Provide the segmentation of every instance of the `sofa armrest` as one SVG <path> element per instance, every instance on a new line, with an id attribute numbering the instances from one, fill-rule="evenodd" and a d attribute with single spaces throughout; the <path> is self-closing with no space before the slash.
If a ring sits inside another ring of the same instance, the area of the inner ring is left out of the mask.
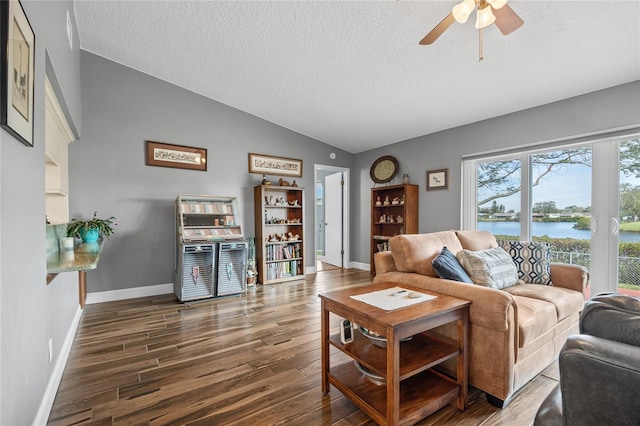
<path id="1" fill-rule="evenodd" d="M 551 279 L 554 286 L 556 286 L 574 290 L 584 294 L 589 281 L 589 275 L 588 271 L 584 266 L 560 263 L 551 263 Z"/>
<path id="2" fill-rule="evenodd" d="M 471 301 L 469 319 L 471 323 L 483 326 L 494 330 L 505 331 L 511 329 L 516 330 L 517 335 L 518 326 L 516 322 L 517 314 L 517 303 L 511 294 L 497 289 L 427 276 L 415 273 L 395 272 L 377 273 L 373 283 L 391 282 L 417 287 L 425 290 L 447 295 Z"/>
<path id="3" fill-rule="evenodd" d="M 391 251 L 385 251 L 379 252 L 374 253 L 374 261 L 376 274 L 381 274 L 381 273 L 397 271 L 393 257 Z"/>
<path id="4" fill-rule="evenodd" d="M 589 418 L 589 424 L 610 424 L 613 418 L 618 425 L 640 425 L 640 412 L 637 408 L 637 399 L 640 392 L 640 347 L 587 335 L 573 335 L 568 338 L 559 358 L 564 424 L 585 424 L 585 420 Z"/>

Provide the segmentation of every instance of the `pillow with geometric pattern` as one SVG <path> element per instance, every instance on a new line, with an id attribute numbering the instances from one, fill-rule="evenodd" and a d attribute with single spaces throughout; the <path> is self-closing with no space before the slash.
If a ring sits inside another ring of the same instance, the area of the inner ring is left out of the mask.
<path id="1" fill-rule="evenodd" d="M 504 249 L 512 258 L 516 266 L 518 273 L 518 278 L 526 283 L 552 285 L 550 267 L 550 244 L 543 242 L 521 241 L 499 240 L 498 245 Z"/>

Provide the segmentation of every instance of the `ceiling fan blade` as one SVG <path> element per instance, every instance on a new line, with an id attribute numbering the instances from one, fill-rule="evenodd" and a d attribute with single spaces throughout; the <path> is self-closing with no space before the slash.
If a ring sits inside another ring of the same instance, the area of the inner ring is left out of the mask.
<path id="1" fill-rule="evenodd" d="M 442 33 L 452 25 L 455 20 L 452 13 L 449 13 L 438 25 L 419 42 L 420 45 L 429 45 L 433 43 Z"/>
<path id="2" fill-rule="evenodd" d="M 492 11 L 496 18 L 495 23 L 503 35 L 507 35 L 516 30 L 522 26 L 524 22 L 513 10 L 509 5 L 505 4 L 504 6 L 499 9 L 493 9 Z"/>

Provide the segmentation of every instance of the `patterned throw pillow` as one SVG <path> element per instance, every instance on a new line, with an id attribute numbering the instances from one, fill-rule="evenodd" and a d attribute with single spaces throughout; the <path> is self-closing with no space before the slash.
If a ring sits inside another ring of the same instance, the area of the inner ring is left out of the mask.
<path id="1" fill-rule="evenodd" d="M 550 263 L 550 247 L 549 243 L 525 241 L 514 241 L 502 240 L 497 242 L 512 258 L 517 268 L 519 278 L 527 283 L 537 284 L 552 285 L 551 280 Z"/>
<path id="2" fill-rule="evenodd" d="M 500 247 L 496 247 L 490 249 L 478 251 L 472 251 L 464 249 L 457 253 L 457 257 L 465 270 L 475 284 L 481 285 L 497 289 L 503 289 L 514 285 L 518 283 L 518 276 L 515 264 L 509 255 Z"/>
<path id="3" fill-rule="evenodd" d="M 442 249 L 440 253 L 432 262 L 433 268 L 440 278 L 448 279 L 461 282 L 472 284 L 473 282 L 464 269 L 454 254 L 445 246 Z"/>

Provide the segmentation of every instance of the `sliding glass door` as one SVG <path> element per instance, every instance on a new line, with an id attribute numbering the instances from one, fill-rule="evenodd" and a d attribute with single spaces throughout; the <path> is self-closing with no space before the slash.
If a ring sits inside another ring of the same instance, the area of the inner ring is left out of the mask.
<path id="1" fill-rule="evenodd" d="M 482 229 L 490 231 L 499 239 L 514 239 L 550 242 L 552 261 L 581 265 L 589 268 L 591 279 L 589 294 L 606 291 L 640 292 L 640 144 L 637 138 L 620 141 L 600 141 L 587 144 L 464 161 L 463 216 L 463 229 Z"/>
<path id="2" fill-rule="evenodd" d="M 640 297 L 640 138 L 621 142 L 613 149 L 617 149 L 618 157 L 617 163 L 619 179 L 618 195 L 619 199 L 618 218 L 617 224 L 619 240 L 617 245 L 618 263 L 618 286 L 617 291 Z"/>

